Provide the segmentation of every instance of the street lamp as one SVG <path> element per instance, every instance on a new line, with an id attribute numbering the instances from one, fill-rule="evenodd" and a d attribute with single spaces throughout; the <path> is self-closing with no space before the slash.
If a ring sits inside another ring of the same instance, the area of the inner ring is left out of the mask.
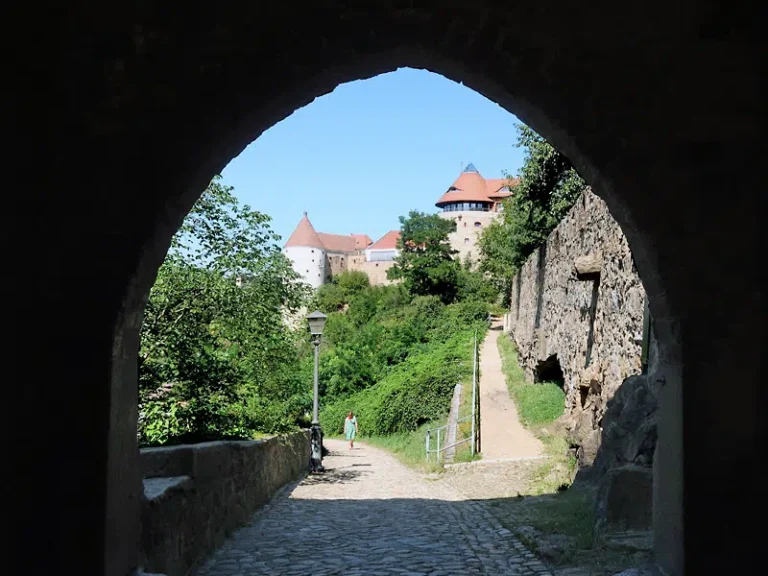
<path id="1" fill-rule="evenodd" d="M 310 439 L 311 443 L 311 453 L 310 468 L 312 472 L 323 472 L 322 459 L 322 432 L 319 421 L 319 388 L 318 381 L 319 359 L 319 347 L 321 337 L 327 316 L 319 311 L 315 311 L 307 316 L 311 336 L 314 347 L 314 377 L 313 414 Z"/>

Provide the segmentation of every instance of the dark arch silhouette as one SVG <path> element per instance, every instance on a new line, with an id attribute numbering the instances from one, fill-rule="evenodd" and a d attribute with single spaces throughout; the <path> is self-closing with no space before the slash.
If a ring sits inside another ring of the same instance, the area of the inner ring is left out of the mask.
<path id="1" fill-rule="evenodd" d="M 20 274 L 14 313 L 24 314 L 22 341 L 35 343 L 16 360 L 31 374 L 11 389 L 7 405 L 28 407 L 42 426 L 25 426 L 14 469 L 28 479 L 15 495 L 23 512 L 13 525 L 23 541 L 48 543 L 47 553 L 19 558 L 28 573 L 129 574 L 138 564 L 140 477 L 136 464 L 136 352 L 143 305 L 174 231 L 211 176 L 267 128 L 340 83 L 408 66 L 428 69 L 464 83 L 514 113 L 564 152 L 607 204 L 627 236 L 648 294 L 660 348 L 657 378 L 661 409 L 654 503 L 657 560 L 669 573 L 738 572 L 751 549 L 739 524 L 748 491 L 734 485 L 733 469 L 748 470 L 758 454 L 756 409 L 760 366 L 740 359 L 761 356 L 761 288 L 757 280 L 760 174 L 759 21 L 735 2 L 695 1 L 633 3 L 522 2 L 413 0 L 409 2 L 233 4 L 63 4 L 47 7 L 44 16 L 30 6 L 13 21 L 17 78 L 11 78 L 11 162 L 25 179 L 10 208 L 22 230 L 8 248 L 30 264 L 30 274 Z M 717 391 L 726 382 L 738 383 L 743 410 L 723 411 Z M 741 238 L 738 251 L 730 248 L 726 238 Z M 720 202 L 709 201 L 709 190 L 721 191 Z"/>

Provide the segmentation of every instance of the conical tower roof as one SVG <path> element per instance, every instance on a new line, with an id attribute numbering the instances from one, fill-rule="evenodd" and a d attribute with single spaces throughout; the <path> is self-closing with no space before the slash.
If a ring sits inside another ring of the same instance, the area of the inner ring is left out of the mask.
<path id="1" fill-rule="evenodd" d="M 309 220 L 305 211 L 302 218 L 293 232 L 285 244 L 285 248 L 292 247 L 308 247 L 324 249 L 323 243 Z"/>
<path id="2" fill-rule="evenodd" d="M 436 202 L 436 206 L 441 207 L 446 204 L 457 202 L 489 202 L 486 181 L 480 174 L 472 163 L 469 163 L 446 193 Z"/>

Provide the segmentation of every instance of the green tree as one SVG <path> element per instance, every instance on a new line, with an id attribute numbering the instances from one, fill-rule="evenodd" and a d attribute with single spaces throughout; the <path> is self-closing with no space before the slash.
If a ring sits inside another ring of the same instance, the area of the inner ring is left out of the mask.
<path id="1" fill-rule="evenodd" d="M 240 204 L 217 176 L 211 183 L 185 220 L 176 236 L 150 295 L 145 311 L 139 358 L 140 440 L 144 444 L 250 435 L 258 427 L 284 426 L 290 415 L 286 413 L 289 400 L 300 393 L 296 377 L 285 370 L 285 365 L 295 365 L 297 338 L 283 322 L 284 314 L 295 312 L 307 297 L 307 287 L 299 283 L 290 263 L 275 243 L 278 238 L 269 227 L 269 217 Z M 268 400 L 272 404 L 283 402 L 271 413 L 283 415 L 281 424 L 273 418 L 269 424 L 258 421 L 259 405 Z"/>
<path id="2" fill-rule="evenodd" d="M 407 290 L 414 295 L 438 295 L 444 303 L 451 303 L 456 297 L 460 267 L 460 263 L 453 258 L 454 253 L 449 244 L 448 235 L 456 229 L 455 221 L 445 219 L 436 214 L 427 214 L 411 210 L 408 217 L 400 217 L 401 229 L 401 236 L 398 242 L 400 253 L 395 260 L 395 265 L 387 271 L 389 279 L 402 279 Z"/>
<path id="3" fill-rule="evenodd" d="M 480 270 L 486 273 L 497 289 L 508 299 L 512 279 L 522 265 L 534 250 L 544 242 L 587 186 L 568 160 L 528 126 L 517 124 L 518 138 L 516 145 L 525 149 L 524 161 L 511 197 L 504 200 L 502 217 L 485 228 L 480 238 Z"/>
<path id="4" fill-rule="evenodd" d="M 341 310 L 350 303 L 354 296 L 370 286 L 370 281 L 368 275 L 361 271 L 345 271 L 340 274 L 333 276 L 330 283 L 319 286 L 311 305 L 325 313 Z"/>

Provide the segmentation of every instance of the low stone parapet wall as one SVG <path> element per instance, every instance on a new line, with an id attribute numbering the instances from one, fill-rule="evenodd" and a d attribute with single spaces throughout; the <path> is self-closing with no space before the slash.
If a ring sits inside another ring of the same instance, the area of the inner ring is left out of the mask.
<path id="1" fill-rule="evenodd" d="M 142 449 L 141 464 L 144 475 L 144 500 L 142 506 L 142 556 L 145 571 L 173 576 L 184 576 L 199 561 L 208 555 L 235 529 L 241 526 L 284 485 L 299 478 L 309 467 L 309 431 L 255 441 L 227 441 L 178 446 Z"/>

